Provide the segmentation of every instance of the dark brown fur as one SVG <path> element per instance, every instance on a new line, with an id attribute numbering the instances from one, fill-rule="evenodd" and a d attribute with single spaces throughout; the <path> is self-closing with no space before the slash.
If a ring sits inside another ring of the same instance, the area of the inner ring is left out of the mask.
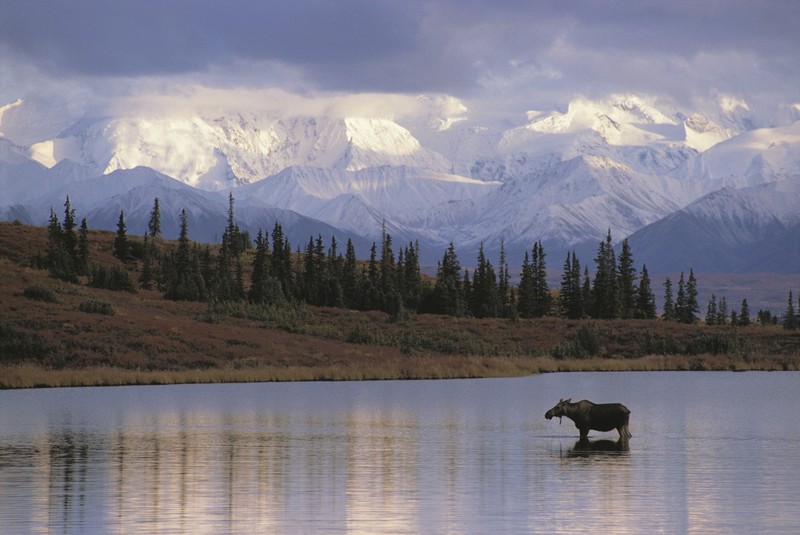
<path id="1" fill-rule="evenodd" d="M 628 428 L 630 410 L 620 403 L 596 404 L 586 399 L 573 404 L 570 399 L 562 400 L 544 415 L 548 420 L 554 417 L 561 417 L 565 416 L 573 420 L 580 433 L 581 438 L 587 438 L 589 430 L 605 432 L 615 429 L 619 432 L 620 439 L 625 440 L 632 436 Z"/>

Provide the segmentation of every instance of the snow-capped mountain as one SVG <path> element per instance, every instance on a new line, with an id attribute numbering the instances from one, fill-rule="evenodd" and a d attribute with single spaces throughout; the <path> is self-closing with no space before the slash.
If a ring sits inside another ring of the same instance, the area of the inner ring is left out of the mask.
<path id="1" fill-rule="evenodd" d="M 380 118 L 353 118 L 337 119 L 308 117 L 278 118 L 267 115 L 239 115 L 232 117 L 207 118 L 197 117 L 148 117 L 100 119 L 91 121 L 82 121 L 60 133 L 58 137 L 33 144 L 30 149 L 32 158 L 46 166 L 51 166 L 64 159 L 69 159 L 91 168 L 96 174 L 106 174 L 116 170 L 147 166 L 200 189 L 216 190 L 234 187 L 242 183 L 250 183 L 278 173 L 287 167 L 304 166 L 353 171 L 369 167 L 407 165 L 414 165 L 434 170 L 446 170 L 449 166 L 444 158 L 423 148 L 410 132 L 394 122 Z"/>
<path id="2" fill-rule="evenodd" d="M 703 222 L 708 241 L 730 250 L 753 241 L 744 231 L 725 235 L 729 215 L 736 213 L 751 226 L 795 209 L 791 194 L 777 194 L 768 202 L 752 202 L 754 191 L 771 185 L 800 183 L 800 121 L 776 126 L 759 122 L 743 101 L 724 97 L 714 108 L 685 111 L 643 96 L 617 95 L 601 100 L 575 99 L 563 110 L 529 112 L 521 125 L 503 129 L 469 122 L 403 121 L 383 117 L 295 116 L 251 112 L 209 117 L 181 114 L 82 118 L 53 136 L 24 123 L 26 103 L 19 101 L 0 108 L 0 112 L 0 216 L 44 225 L 51 206 L 59 207 L 67 194 L 93 227 L 114 229 L 120 210 L 124 210 L 132 232 L 143 231 L 154 197 L 160 197 L 166 232 L 177 231 L 177 213 L 184 207 L 190 212 L 190 232 L 195 239 L 214 242 L 224 225 L 229 190 L 235 194 L 237 222 L 252 233 L 279 220 L 301 233 L 350 237 L 366 248 L 384 224 L 397 242 L 419 241 L 428 262 L 435 262 L 451 240 L 460 248 L 467 265 L 482 242 L 488 254 L 496 254 L 502 240 L 512 264 L 517 263 L 536 240 L 543 240 L 551 262 L 558 262 L 568 250 L 576 250 L 587 264 L 609 229 L 616 240 L 635 235 L 651 270 L 670 267 L 669 254 L 656 255 L 654 246 L 638 238 L 674 220 L 687 221 L 688 214 Z M 741 258 L 706 245 L 682 260 L 684 265 L 726 271 L 742 271 Z M 725 211 L 714 208 L 714 192 L 730 200 Z M 59 124 L 52 116 L 32 110 L 31 115 Z M 693 224 L 683 223 L 680 231 L 688 233 Z M 785 217 L 781 228 L 794 225 Z"/>
<path id="3" fill-rule="evenodd" d="M 639 258 L 650 266 L 657 266 L 660 271 L 681 271 L 691 265 L 698 271 L 800 273 L 800 179 L 786 179 L 740 189 L 727 187 L 706 195 L 687 206 L 629 236 L 629 242 Z"/>

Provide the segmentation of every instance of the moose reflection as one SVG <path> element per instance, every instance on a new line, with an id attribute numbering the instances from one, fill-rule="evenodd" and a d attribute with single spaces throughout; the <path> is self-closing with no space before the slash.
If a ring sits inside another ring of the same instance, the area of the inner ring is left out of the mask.
<path id="1" fill-rule="evenodd" d="M 549 420 L 555 417 L 561 418 L 565 416 L 572 420 L 579 431 L 581 439 L 586 439 L 590 430 L 605 432 L 617 429 L 621 441 L 627 440 L 631 435 L 628 426 L 630 410 L 620 403 L 596 404 L 586 399 L 573 404 L 570 399 L 562 399 L 553 408 L 546 412 L 545 418 Z"/>
<path id="2" fill-rule="evenodd" d="M 580 438 L 568 452 L 567 456 L 573 458 L 584 458 L 597 456 L 610 455 L 615 456 L 629 452 L 629 442 L 621 438 L 616 441 L 606 439 L 602 439 L 591 441 L 586 438 Z"/>

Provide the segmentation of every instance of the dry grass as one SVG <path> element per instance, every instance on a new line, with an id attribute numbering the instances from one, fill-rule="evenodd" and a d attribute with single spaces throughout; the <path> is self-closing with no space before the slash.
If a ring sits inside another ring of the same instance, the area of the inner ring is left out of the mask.
<path id="1" fill-rule="evenodd" d="M 0 353 L 0 388 L 213 382 L 406 379 L 510 376 L 559 371 L 800 369 L 800 332 L 756 325 L 738 331 L 728 327 L 690 326 L 658 321 L 581 322 L 550 318 L 535 320 L 483 320 L 417 315 L 401 323 L 391 322 L 384 313 L 301 307 L 290 310 L 267 310 L 239 305 L 211 309 L 205 304 L 166 301 L 158 292 L 140 289 L 138 293 L 116 292 L 58 281 L 30 266 L 32 257 L 45 251 L 46 229 L 0 223 L 0 325 L 29 344 L 36 354 L 14 360 Z M 92 232 L 90 238 L 93 262 L 118 263 L 110 254 L 113 233 Z M 587 328 L 599 344 L 596 353 L 578 358 L 569 355 L 570 341 Z M 89 301 L 109 303 L 115 312 L 113 316 L 82 312 L 79 305 Z M 54 293 L 55 303 L 25 296 L 26 287 Z"/>

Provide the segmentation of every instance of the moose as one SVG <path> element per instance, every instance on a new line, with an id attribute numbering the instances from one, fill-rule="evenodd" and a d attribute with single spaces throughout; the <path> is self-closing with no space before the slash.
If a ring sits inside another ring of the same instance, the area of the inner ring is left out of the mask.
<path id="1" fill-rule="evenodd" d="M 579 431 L 581 440 L 586 439 L 590 430 L 605 432 L 615 429 L 619 432 L 620 440 L 626 440 L 632 436 L 628 428 L 630 410 L 620 403 L 596 404 L 586 399 L 573 404 L 570 399 L 562 399 L 552 408 L 546 412 L 545 418 L 549 420 L 555 417 L 563 418 L 565 416 L 572 420 Z"/>

